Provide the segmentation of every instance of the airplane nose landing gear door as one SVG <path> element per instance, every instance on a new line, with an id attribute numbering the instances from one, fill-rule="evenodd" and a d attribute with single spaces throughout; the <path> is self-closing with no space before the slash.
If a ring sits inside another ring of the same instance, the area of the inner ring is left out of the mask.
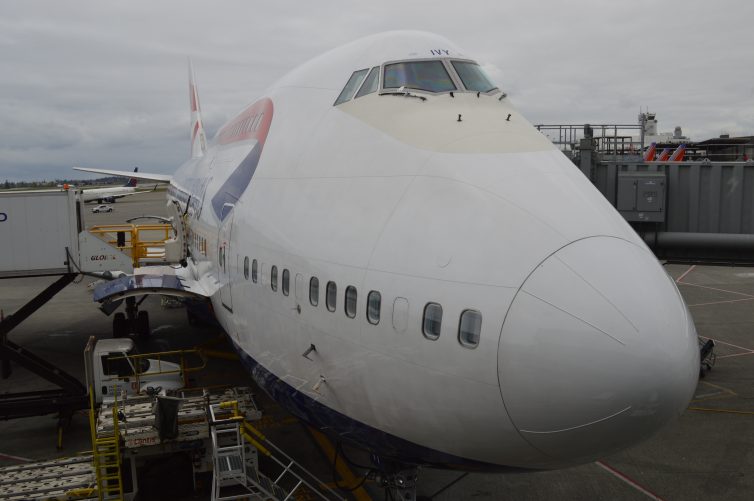
<path id="1" fill-rule="evenodd" d="M 231 252 L 231 236 L 234 213 L 234 204 L 228 203 L 224 203 L 222 210 L 222 215 L 225 216 L 221 224 L 218 236 L 218 276 L 220 284 L 220 298 L 223 306 L 229 311 L 233 311 L 231 287 L 233 272 L 238 272 L 238 264 L 236 259 Z"/>

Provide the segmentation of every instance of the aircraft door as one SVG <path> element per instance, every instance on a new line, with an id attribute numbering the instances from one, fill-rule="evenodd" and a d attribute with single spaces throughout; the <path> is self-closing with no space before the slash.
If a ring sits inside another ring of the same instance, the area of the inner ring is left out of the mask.
<path id="1" fill-rule="evenodd" d="M 234 215 L 234 204 L 227 203 L 223 207 L 222 212 L 227 215 L 221 224 L 218 236 L 218 273 L 220 285 L 220 298 L 224 307 L 231 312 L 233 311 L 231 288 L 232 280 L 232 265 L 234 261 L 231 252 L 231 247 L 232 227 Z"/>

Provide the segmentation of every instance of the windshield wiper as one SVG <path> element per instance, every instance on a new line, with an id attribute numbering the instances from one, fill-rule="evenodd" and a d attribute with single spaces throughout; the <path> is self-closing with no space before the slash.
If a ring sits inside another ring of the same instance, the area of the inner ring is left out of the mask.
<path id="1" fill-rule="evenodd" d="M 379 95 L 391 95 L 408 97 L 417 98 L 422 101 L 426 101 L 427 99 L 426 97 L 414 94 L 404 89 L 404 86 L 396 90 L 383 90 Z"/>

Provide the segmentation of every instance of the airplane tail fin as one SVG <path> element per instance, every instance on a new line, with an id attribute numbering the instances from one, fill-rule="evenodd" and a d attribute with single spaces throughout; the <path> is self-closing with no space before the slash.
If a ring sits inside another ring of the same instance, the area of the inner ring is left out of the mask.
<path id="1" fill-rule="evenodd" d="M 658 157 L 656 161 L 668 161 L 670 157 L 671 153 L 671 149 L 669 148 L 665 148 Z"/>
<path id="2" fill-rule="evenodd" d="M 669 161 L 678 162 L 683 161 L 685 155 L 686 145 L 682 144 L 678 146 L 678 147 L 673 153 L 670 157 Z"/>
<path id="3" fill-rule="evenodd" d="M 201 116 L 198 93 L 195 81 L 193 66 L 189 57 L 189 84 L 191 115 L 191 158 L 195 158 L 202 157 L 206 150 L 206 137 Z"/>
<path id="4" fill-rule="evenodd" d="M 138 182 L 137 178 L 133 177 L 132 176 L 124 186 L 127 187 L 136 187 Z M 134 167 L 134 172 L 138 172 L 138 167 Z"/>
<path id="5" fill-rule="evenodd" d="M 644 161 L 652 161 L 655 159 L 656 151 L 656 143 L 653 142 L 648 148 L 643 158 Z"/>

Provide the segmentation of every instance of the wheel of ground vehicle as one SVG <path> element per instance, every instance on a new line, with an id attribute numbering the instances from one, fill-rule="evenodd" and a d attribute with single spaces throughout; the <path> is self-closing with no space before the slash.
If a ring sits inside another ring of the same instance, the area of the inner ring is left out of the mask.
<path id="1" fill-rule="evenodd" d="M 148 337 L 150 333 L 149 320 L 149 316 L 147 311 L 139 311 L 137 316 L 136 323 L 136 331 L 140 337 Z"/>
<path id="2" fill-rule="evenodd" d="M 113 337 L 115 338 L 126 337 L 128 334 L 128 322 L 124 313 L 119 312 L 114 315 L 113 322 Z"/>

